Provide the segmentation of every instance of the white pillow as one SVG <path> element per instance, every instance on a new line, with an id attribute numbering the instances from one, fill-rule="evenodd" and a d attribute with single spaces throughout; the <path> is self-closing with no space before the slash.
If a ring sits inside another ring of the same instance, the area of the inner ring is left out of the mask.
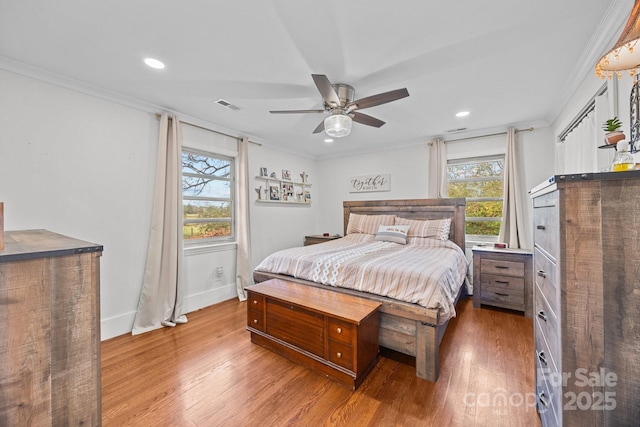
<path id="1" fill-rule="evenodd" d="M 403 245 L 407 243 L 407 234 L 409 229 L 409 225 L 380 225 L 376 234 L 375 240 L 382 241 L 398 243 Z"/>

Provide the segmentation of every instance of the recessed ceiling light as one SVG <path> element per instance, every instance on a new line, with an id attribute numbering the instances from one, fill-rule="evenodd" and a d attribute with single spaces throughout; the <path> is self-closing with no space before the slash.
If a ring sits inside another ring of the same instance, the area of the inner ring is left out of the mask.
<path id="1" fill-rule="evenodd" d="M 325 143 L 330 143 L 334 142 L 334 140 L 330 138 L 327 138 L 325 139 L 324 140 Z"/>
<path id="2" fill-rule="evenodd" d="M 456 117 L 464 117 L 469 115 L 470 113 L 467 111 L 461 111 L 456 114 Z"/>
<path id="3" fill-rule="evenodd" d="M 152 68 L 157 69 L 163 69 L 165 68 L 165 64 L 161 61 L 157 59 L 153 58 L 145 58 L 144 61 L 146 65 Z"/>

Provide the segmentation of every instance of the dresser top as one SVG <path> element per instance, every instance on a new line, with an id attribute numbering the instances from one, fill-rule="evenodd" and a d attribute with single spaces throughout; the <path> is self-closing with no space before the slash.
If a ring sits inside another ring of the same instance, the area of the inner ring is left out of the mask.
<path id="1" fill-rule="evenodd" d="M 582 181 L 613 180 L 632 179 L 636 179 L 640 178 L 640 170 L 631 170 L 633 171 L 615 172 L 587 173 L 565 174 L 553 175 L 545 181 L 530 190 L 531 195 L 555 184 Z"/>
<path id="2" fill-rule="evenodd" d="M 477 245 L 472 247 L 472 251 L 475 252 L 501 253 L 512 254 L 516 254 L 532 256 L 532 251 L 526 249 L 514 248 L 496 248 L 492 246 L 483 246 Z"/>
<path id="3" fill-rule="evenodd" d="M 35 230 L 6 231 L 4 235 L 5 245 L 4 250 L 0 251 L 0 263 L 42 258 L 65 256 L 81 253 L 92 252 L 102 252 L 103 246 L 79 240 L 52 232 L 47 230 L 39 229 Z"/>

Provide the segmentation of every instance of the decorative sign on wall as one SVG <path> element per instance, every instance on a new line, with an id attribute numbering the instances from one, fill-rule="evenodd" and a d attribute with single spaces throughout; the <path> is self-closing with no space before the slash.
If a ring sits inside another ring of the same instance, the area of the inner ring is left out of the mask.
<path id="1" fill-rule="evenodd" d="M 351 177 L 349 183 L 349 192 L 353 193 L 362 192 L 367 192 L 390 191 L 390 174 L 374 174 L 372 175 L 367 175 L 363 176 Z"/>

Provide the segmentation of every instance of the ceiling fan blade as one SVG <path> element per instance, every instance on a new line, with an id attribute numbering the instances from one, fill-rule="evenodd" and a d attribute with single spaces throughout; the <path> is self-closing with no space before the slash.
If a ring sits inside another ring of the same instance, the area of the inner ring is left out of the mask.
<path id="1" fill-rule="evenodd" d="M 348 114 L 354 121 L 362 124 L 379 128 L 385 124 L 385 122 L 371 116 L 362 113 L 356 112 L 352 112 Z"/>
<path id="2" fill-rule="evenodd" d="M 320 124 L 316 127 L 312 133 L 315 134 L 320 133 L 324 131 L 324 120 L 320 122 Z"/>
<path id="3" fill-rule="evenodd" d="M 288 114 L 309 113 L 323 113 L 326 111 L 324 110 L 315 109 L 313 110 L 274 110 L 270 111 L 270 113 L 277 114 Z"/>
<path id="4" fill-rule="evenodd" d="M 340 100 L 335 90 L 326 75 L 312 74 L 313 80 L 327 105 L 334 106 L 340 106 L 341 104 Z"/>
<path id="5" fill-rule="evenodd" d="M 346 107 L 353 110 L 358 109 L 364 109 L 401 99 L 409 96 L 408 90 L 405 88 L 403 88 L 363 98 L 349 103 Z"/>

